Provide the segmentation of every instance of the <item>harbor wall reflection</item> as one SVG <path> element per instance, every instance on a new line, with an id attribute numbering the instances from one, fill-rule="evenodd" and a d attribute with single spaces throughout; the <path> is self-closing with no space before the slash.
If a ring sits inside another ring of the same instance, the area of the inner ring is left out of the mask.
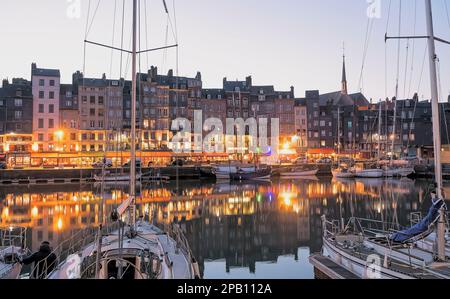
<path id="1" fill-rule="evenodd" d="M 218 184 L 181 184 L 178 189 L 175 185 L 145 187 L 141 192 L 138 208 L 141 215 L 146 215 L 162 225 L 174 222 L 182 223 L 194 254 L 199 262 L 202 274 L 207 261 L 225 260 L 227 274 L 233 268 L 247 268 L 254 274 L 256 262 L 268 262 L 275 263 L 280 256 L 291 255 L 297 259 L 298 247 L 308 247 L 312 253 L 319 251 L 322 245 L 321 236 L 321 215 L 336 219 L 343 218 L 347 219 L 352 216 L 389 221 L 405 225 L 409 224 L 410 212 L 425 211 L 429 207 L 428 190 L 428 182 L 367 180 L 338 181 L 329 179 L 318 181 L 274 182 L 270 184 L 244 184 L 240 185 Z M 0 188 L 0 225 L 5 227 L 12 226 L 21 226 L 28 227 L 28 243 L 33 249 L 37 249 L 42 241 L 49 241 L 54 246 L 81 229 L 99 225 L 99 212 L 104 211 L 105 217 L 127 197 L 126 187 L 105 188 L 103 195 L 99 186 L 77 186 L 21 188 Z"/>

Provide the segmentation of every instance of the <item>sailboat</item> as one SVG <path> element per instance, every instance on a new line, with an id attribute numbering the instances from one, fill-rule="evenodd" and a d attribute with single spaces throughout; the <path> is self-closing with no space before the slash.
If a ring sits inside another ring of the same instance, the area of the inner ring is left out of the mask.
<path id="1" fill-rule="evenodd" d="M 180 227 L 174 224 L 163 230 L 141 218 L 136 220 L 136 122 L 137 73 L 136 66 L 138 51 L 137 53 L 137 34 L 138 4 L 137 0 L 133 0 L 132 45 L 132 73 L 131 140 L 130 187 L 129 197 L 111 214 L 112 228 L 103 221 L 103 212 L 100 213 L 100 224 L 95 235 L 95 240 L 83 246 L 73 247 L 69 252 L 65 252 L 66 258 L 45 278 L 54 279 L 192 279 L 200 277 L 198 265 L 193 256 L 188 243 Z M 60 253 L 68 245 L 63 243 L 54 251 Z M 34 269 L 39 269 L 37 264 Z M 126 222 L 121 220 L 127 218 Z"/>
<path id="2" fill-rule="evenodd" d="M 338 118 L 337 116 L 338 122 L 338 140 L 337 144 L 338 150 L 338 168 L 334 169 L 332 169 L 332 173 L 333 177 L 338 178 L 353 178 L 355 177 L 355 173 L 354 169 L 349 166 L 351 165 L 346 165 L 340 164 L 340 159 L 341 137 L 340 139 L 341 134 L 340 130 L 341 126 L 340 117 L 340 105 L 338 108 Z"/>
<path id="3" fill-rule="evenodd" d="M 19 263 L 19 260 L 29 254 L 29 251 L 25 248 L 26 242 L 26 228 L 20 228 L 8 227 L 10 228 L 0 229 L 0 279 L 18 279 L 22 269 L 22 264 Z"/>
<path id="4" fill-rule="evenodd" d="M 435 167 L 436 189 L 432 195 L 432 205 L 426 217 L 411 227 L 395 231 L 385 231 L 390 224 L 369 219 L 351 218 L 346 227 L 343 220 L 332 222 L 328 221 L 325 216 L 322 217 L 323 229 L 323 255 L 360 278 L 373 278 L 424 279 L 428 278 L 435 279 L 450 279 L 450 269 L 449 258 L 446 252 L 446 207 L 443 195 L 442 171 L 440 167 Z M 431 0 L 425 0 L 428 37 L 427 35 L 430 66 L 434 142 L 435 160 L 435 165 L 441 165 L 441 144 L 438 100 L 439 101 L 437 82 L 435 40 L 439 40 L 434 35 Z M 432 248 L 426 248 L 420 245 L 432 238 L 433 233 L 435 234 Z"/>

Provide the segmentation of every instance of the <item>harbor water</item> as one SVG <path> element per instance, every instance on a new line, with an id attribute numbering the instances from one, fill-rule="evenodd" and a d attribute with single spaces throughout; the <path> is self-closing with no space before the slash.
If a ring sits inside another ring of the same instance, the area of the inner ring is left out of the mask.
<path id="1" fill-rule="evenodd" d="M 185 231 L 192 250 L 199 263 L 201 273 L 204 278 L 240 279 L 277 278 L 307 279 L 314 278 L 314 271 L 308 260 L 309 254 L 320 252 L 322 244 L 321 235 L 321 216 L 325 215 L 331 219 L 349 218 L 353 216 L 390 222 L 409 226 L 412 212 L 425 213 L 430 206 L 431 181 L 403 179 L 399 180 L 338 180 L 330 178 L 321 179 L 311 178 L 303 180 L 275 180 L 271 182 L 254 182 L 237 184 L 193 181 L 155 185 L 142 185 L 138 202 L 139 213 L 161 225 L 177 221 Z M 127 196 L 128 186 L 107 186 L 102 189 L 99 185 L 75 185 L 58 186 L 12 187 L 0 187 L 0 211 L 1 227 L 18 226 L 27 227 L 27 245 L 35 251 L 42 241 L 49 241 L 54 248 L 78 231 L 86 228 L 98 226 L 100 211 L 108 220 L 110 214 Z"/>

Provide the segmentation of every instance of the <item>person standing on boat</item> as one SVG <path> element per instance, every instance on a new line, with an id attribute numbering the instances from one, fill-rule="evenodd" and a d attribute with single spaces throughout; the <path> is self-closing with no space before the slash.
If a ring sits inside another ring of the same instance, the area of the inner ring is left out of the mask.
<path id="1" fill-rule="evenodd" d="M 37 279 L 44 279 L 55 267 L 56 262 L 57 258 L 53 252 L 49 242 L 45 241 L 42 242 L 38 251 L 27 257 L 22 260 L 21 263 L 27 265 L 34 263 L 33 273 L 31 273 L 31 277 Z"/>

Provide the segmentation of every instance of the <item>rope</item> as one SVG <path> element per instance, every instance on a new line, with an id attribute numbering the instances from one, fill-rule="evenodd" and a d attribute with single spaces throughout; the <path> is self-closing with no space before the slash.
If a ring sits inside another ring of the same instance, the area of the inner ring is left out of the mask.
<path id="1" fill-rule="evenodd" d="M 115 42 L 115 34 L 116 20 L 117 4 L 117 0 L 114 0 L 114 12 L 113 23 L 113 27 L 112 32 L 113 30 L 112 37 L 112 46 L 114 46 Z M 112 69 L 113 61 L 114 51 L 115 50 L 111 49 L 110 67 L 110 78 L 112 78 Z"/>
<path id="2" fill-rule="evenodd" d="M 444 120 L 447 138 L 447 144 L 450 144 L 450 138 L 449 133 L 446 116 L 445 111 L 445 107 L 442 103 L 440 106 L 440 107 L 443 114 L 443 116 L 442 116 Z M 439 89 L 439 93 L 438 100 L 442 95 L 441 76 L 440 65 L 440 61 L 438 58 L 437 63 L 437 74 Z"/>
<path id="3" fill-rule="evenodd" d="M 122 16 L 121 31 L 121 49 L 123 49 L 124 30 L 124 26 L 125 10 L 125 0 L 123 0 Z M 123 53 L 124 52 L 120 51 L 120 78 L 122 78 L 122 74 L 123 60 Z"/>
<path id="4" fill-rule="evenodd" d="M 402 40 L 398 39 L 397 54 L 397 65 L 396 80 L 395 93 L 394 114 L 393 127 L 392 134 L 393 132 L 392 141 L 391 156 L 390 160 L 392 165 L 392 163 L 395 149 L 396 133 L 396 125 L 397 121 L 396 120 L 398 96 L 399 81 L 400 69 L 400 63 L 401 45 L 401 41 Z M 400 0 L 399 5 L 399 13 L 398 32 L 398 36 L 401 36 L 402 20 L 402 0 Z"/>
<path id="5" fill-rule="evenodd" d="M 363 79 L 365 63 L 369 46 L 374 22 L 375 18 L 368 18 L 368 22 L 367 23 L 365 40 L 363 52 L 363 57 L 360 75 L 358 86 L 358 87 L 361 93 L 363 90 Z"/>
<path id="6" fill-rule="evenodd" d="M 411 68 L 410 78 L 409 80 L 408 95 L 412 94 L 411 93 L 412 80 L 413 76 L 414 68 L 415 48 L 415 39 L 413 39 L 412 46 Z M 416 34 L 417 16 L 417 0 L 414 0 L 414 19 L 413 36 L 417 35 Z"/>
<path id="7" fill-rule="evenodd" d="M 388 73 L 387 66 L 388 62 L 387 55 L 387 44 L 385 41 L 385 97 L 387 100 L 388 96 Z M 389 27 L 390 19 L 391 12 L 392 0 L 390 0 L 389 3 L 388 14 L 386 28 L 386 35 L 387 35 Z"/>
<path id="8" fill-rule="evenodd" d="M 145 26 L 145 37 L 146 49 L 150 48 L 149 47 L 148 44 L 148 31 L 147 14 L 147 0 L 144 0 L 144 4 Z M 149 52 L 146 52 L 146 67 L 147 69 L 150 67 L 149 60 Z"/>
<path id="9" fill-rule="evenodd" d="M 87 28 L 86 36 L 86 38 L 89 33 L 91 29 L 95 19 L 99 6 L 101 2 L 101 0 L 98 0 L 96 8 L 93 15 L 92 20 L 90 24 L 88 30 Z"/>

